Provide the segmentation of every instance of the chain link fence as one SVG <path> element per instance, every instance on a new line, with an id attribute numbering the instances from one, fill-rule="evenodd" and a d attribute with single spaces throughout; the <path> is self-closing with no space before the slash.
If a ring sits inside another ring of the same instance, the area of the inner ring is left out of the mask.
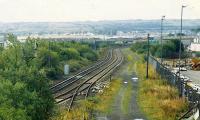
<path id="1" fill-rule="evenodd" d="M 189 101 L 190 105 L 190 110 L 183 116 L 179 119 L 182 119 L 187 116 L 197 112 L 200 110 L 200 89 L 193 84 L 189 83 L 185 81 L 184 82 L 184 78 L 179 78 L 179 74 L 176 74 L 174 73 L 164 66 L 157 60 L 152 56 L 150 56 L 149 59 L 149 63 L 155 68 L 157 73 L 159 73 L 162 78 L 166 79 L 169 84 L 176 87 L 178 89 L 180 98 L 181 97 L 184 97 Z"/>

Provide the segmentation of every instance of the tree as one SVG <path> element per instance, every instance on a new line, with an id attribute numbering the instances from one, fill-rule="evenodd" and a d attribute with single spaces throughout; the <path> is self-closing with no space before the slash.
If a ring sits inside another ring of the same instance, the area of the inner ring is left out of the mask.
<path id="1" fill-rule="evenodd" d="M 49 50 L 44 47 L 40 47 L 37 52 L 37 54 L 36 52 L 37 56 L 36 58 L 39 68 L 47 67 L 51 68 L 49 67 L 57 67 L 59 62 L 59 57 L 57 53 Z"/>
<path id="2" fill-rule="evenodd" d="M 59 42 L 51 42 L 43 40 L 27 38 L 29 39 L 23 43 L 18 42 L 14 35 L 11 34 L 7 37 L 12 44 L 8 48 L 4 49 L 0 52 L 0 119 L 16 120 L 44 120 L 48 119 L 51 114 L 54 107 L 54 100 L 50 90 L 50 84 L 52 79 L 57 79 L 58 76 L 62 76 L 63 70 L 63 65 L 67 63 L 70 65 L 71 70 L 78 71 L 84 64 L 97 59 L 98 56 L 97 53 L 90 49 L 88 45 L 82 45 L 79 43 L 73 42 L 75 43 L 68 42 L 64 43 L 64 45 Z"/>
<path id="3" fill-rule="evenodd" d="M 60 51 L 60 56 L 62 60 L 67 61 L 65 60 L 76 59 L 80 59 L 80 53 L 74 48 L 63 48 L 61 52 Z"/>
<path id="4" fill-rule="evenodd" d="M 34 94 L 32 94 L 28 91 L 27 90 L 25 84 L 18 82 L 17 83 L 13 85 L 10 81 L 6 80 L 3 80 L 1 77 L 0 86 L 0 92 L 1 90 L 0 99 L 0 119 L 3 120 L 31 120 L 31 117 L 27 115 L 26 109 L 23 108 L 26 108 L 26 105 L 23 103 L 28 99 L 26 98 L 31 99 L 29 98 L 34 97 Z"/>
<path id="5" fill-rule="evenodd" d="M 163 49 L 162 46 L 159 44 L 151 45 L 150 47 L 150 51 L 151 55 L 158 57 L 161 57 L 162 54 L 162 57 L 167 58 L 177 58 L 179 57 L 178 53 L 179 55 L 180 41 L 181 40 L 176 39 L 174 40 L 172 40 L 164 41 L 163 45 Z M 147 51 L 147 43 L 145 42 L 139 42 L 137 43 L 136 43 L 131 46 L 131 50 L 139 53 L 146 53 Z M 184 57 L 186 55 L 184 51 L 184 46 L 181 42 L 181 47 L 182 57 Z"/>
<path id="6" fill-rule="evenodd" d="M 50 81 L 47 78 L 45 73 L 44 70 L 39 68 L 36 63 L 37 63 L 35 58 L 27 61 L 31 64 L 24 64 L 27 59 L 24 59 L 24 56 L 34 56 L 36 55 L 28 52 L 31 51 L 32 53 L 32 44 L 25 43 L 24 44 L 20 43 L 19 45 L 18 43 L 10 46 L 6 49 L 1 52 L 0 57 L 0 77 L 0 119 L 27 120 L 41 120 L 48 119 L 48 118 L 52 111 L 54 104 L 54 100 L 50 91 L 49 86 Z M 57 55 L 53 55 L 51 56 L 55 56 Z M 22 46 L 25 45 L 26 44 L 26 46 Z"/>
<path id="7" fill-rule="evenodd" d="M 145 53 L 147 50 L 147 42 L 138 42 L 136 43 L 131 46 L 131 50 L 139 53 Z"/>
<path id="8" fill-rule="evenodd" d="M 83 53 L 83 57 L 88 59 L 89 60 L 93 61 L 97 60 L 98 57 L 96 53 L 91 51 L 92 52 L 89 52 Z"/>

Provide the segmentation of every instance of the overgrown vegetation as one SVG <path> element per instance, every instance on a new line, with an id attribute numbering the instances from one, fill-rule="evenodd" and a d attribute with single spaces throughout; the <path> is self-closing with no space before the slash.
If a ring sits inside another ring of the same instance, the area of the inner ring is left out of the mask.
<path id="1" fill-rule="evenodd" d="M 32 39 L 28 38 L 26 42 L 22 43 L 16 40 L 16 37 L 10 34 L 8 38 L 11 43 L 11 45 L 5 49 L 1 48 L 0 55 L 0 120 L 44 120 L 48 119 L 52 112 L 54 105 L 54 100 L 52 96 L 51 92 L 49 88 L 50 84 L 50 79 L 56 79 L 63 74 L 63 65 L 68 64 L 73 67 L 71 69 L 72 72 L 78 69 L 82 66 L 96 60 L 98 58 L 98 54 L 94 51 L 86 44 L 82 44 L 74 42 L 58 42 L 48 41 L 37 39 Z"/>
<path id="2" fill-rule="evenodd" d="M 134 53 L 130 56 L 132 56 L 135 62 L 135 71 L 136 71 L 140 81 L 139 84 L 139 89 L 137 101 L 138 101 L 141 111 L 145 113 L 148 119 L 153 120 L 173 120 L 178 119 L 182 113 L 186 110 L 188 105 L 184 98 L 180 98 L 178 94 L 178 90 L 174 87 L 170 86 L 166 81 L 160 78 L 160 77 L 152 67 L 153 66 L 150 66 L 149 73 L 149 78 L 147 81 L 145 77 L 146 69 L 146 64 L 144 60 L 142 55 L 139 55 L 135 53 Z"/>
<path id="3" fill-rule="evenodd" d="M 179 50 L 180 46 L 179 48 L 180 41 L 178 40 L 165 40 L 163 44 L 163 50 L 161 50 L 162 48 L 161 44 L 151 44 L 150 47 L 150 51 L 151 55 L 158 57 L 164 56 L 162 57 L 164 58 L 172 58 L 170 59 L 178 58 L 179 56 Z M 131 46 L 131 50 L 138 53 L 145 53 L 147 51 L 148 45 L 147 47 L 147 42 L 138 42 L 136 43 Z M 181 44 L 182 48 L 181 46 L 182 57 L 187 57 L 188 55 L 188 53 L 184 50 L 184 46 L 181 42 L 182 46 Z"/>
<path id="4" fill-rule="evenodd" d="M 59 115 L 54 118 L 51 119 L 53 120 L 76 120 L 74 119 L 80 120 L 84 119 L 85 120 L 89 120 L 93 119 L 94 112 L 95 113 L 100 113 L 107 114 L 111 112 L 111 107 L 116 95 L 120 89 L 121 85 L 122 85 L 121 80 L 112 80 L 112 81 L 109 87 L 104 89 L 103 93 L 99 93 L 95 96 L 87 99 L 88 100 L 83 100 L 79 101 L 78 106 L 73 109 L 69 112 L 65 111 L 62 111 L 60 115 Z"/>

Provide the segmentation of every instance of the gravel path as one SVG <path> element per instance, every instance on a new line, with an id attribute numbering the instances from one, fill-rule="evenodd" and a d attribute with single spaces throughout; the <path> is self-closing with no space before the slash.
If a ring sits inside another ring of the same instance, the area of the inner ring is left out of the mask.
<path id="1" fill-rule="evenodd" d="M 137 96 L 138 84 L 138 80 L 132 80 L 132 78 L 136 77 L 135 73 L 133 72 L 129 72 L 128 69 L 128 63 L 127 63 L 118 71 L 119 73 L 120 78 L 122 78 L 123 82 L 123 86 L 121 88 L 117 96 L 116 97 L 115 102 L 113 104 L 112 109 L 112 113 L 110 115 L 106 116 L 101 116 L 97 117 L 97 120 L 144 120 L 146 119 L 144 115 L 143 115 L 139 109 L 136 98 Z M 132 89 L 131 93 L 132 95 L 129 106 L 128 111 L 128 113 L 123 113 L 122 108 L 122 103 L 123 97 L 125 93 L 126 89 L 128 86 L 128 84 L 124 82 L 131 82 L 132 84 Z"/>

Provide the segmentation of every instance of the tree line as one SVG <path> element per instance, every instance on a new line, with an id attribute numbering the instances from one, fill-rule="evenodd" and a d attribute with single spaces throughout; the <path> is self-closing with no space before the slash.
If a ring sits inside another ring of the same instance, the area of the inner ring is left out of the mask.
<path id="1" fill-rule="evenodd" d="M 71 73 L 77 70 L 81 67 L 94 61 L 98 59 L 98 53 L 91 48 L 88 44 L 82 44 L 75 42 L 55 42 L 38 39 L 33 39 L 29 38 L 23 43 L 18 41 L 14 35 L 10 34 L 7 39 L 10 41 L 10 45 L 6 48 L 1 47 L 0 50 L 0 120 L 43 120 L 48 119 L 51 115 L 53 111 L 54 105 L 54 99 L 49 88 L 52 81 L 57 79 L 63 75 L 63 68 L 64 64 L 69 64 L 71 69 L 70 68 Z"/>
<path id="2" fill-rule="evenodd" d="M 176 39 L 172 39 L 174 40 L 165 40 L 162 45 L 159 43 L 150 43 L 150 51 L 151 55 L 155 56 L 159 58 L 162 56 L 164 58 L 171 59 L 175 59 L 179 57 L 180 40 Z M 136 43 L 131 46 L 131 50 L 135 52 L 141 53 L 145 53 L 147 52 L 147 48 L 148 48 L 147 42 L 138 42 Z M 183 43 L 181 43 L 181 54 L 182 52 L 181 57 L 183 57 L 184 58 L 188 56 L 188 54 L 184 47 Z"/>

